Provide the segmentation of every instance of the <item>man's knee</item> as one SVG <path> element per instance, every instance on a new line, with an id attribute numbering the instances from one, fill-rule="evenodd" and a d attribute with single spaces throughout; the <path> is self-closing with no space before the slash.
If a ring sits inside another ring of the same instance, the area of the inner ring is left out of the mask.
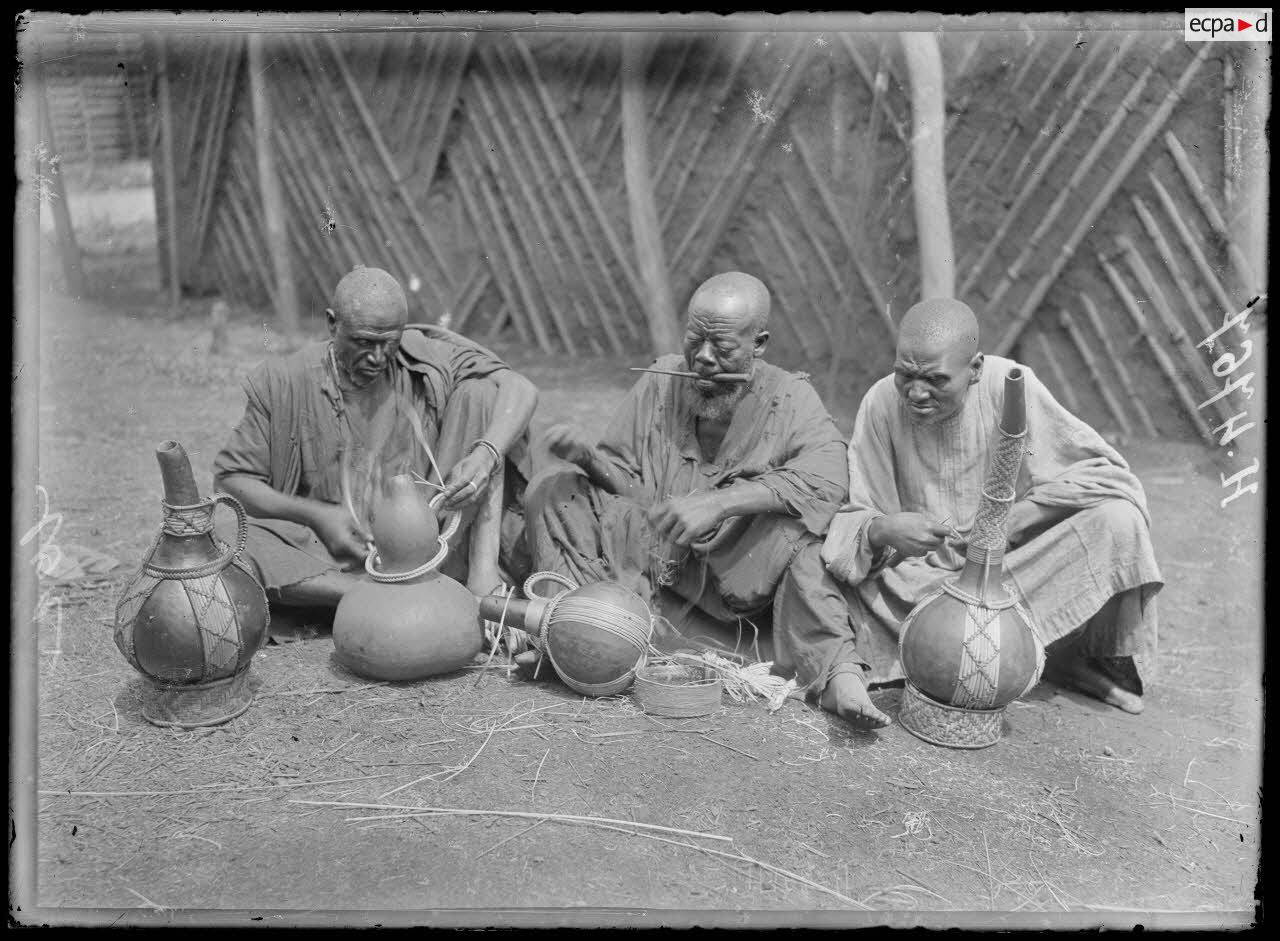
<path id="1" fill-rule="evenodd" d="M 1130 501 L 1119 499 L 1109 499 L 1082 512 L 1092 515 L 1106 530 L 1116 533 L 1128 533 L 1147 530 L 1147 523 L 1141 511 Z"/>
<path id="2" fill-rule="evenodd" d="M 531 519 L 539 518 L 551 507 L 568 504 L 587 497 L 588 481 L 583 471 L 575 466 L 560 461 L 536 473 L 528 484 L 525 497 L 526 514 Z"/>

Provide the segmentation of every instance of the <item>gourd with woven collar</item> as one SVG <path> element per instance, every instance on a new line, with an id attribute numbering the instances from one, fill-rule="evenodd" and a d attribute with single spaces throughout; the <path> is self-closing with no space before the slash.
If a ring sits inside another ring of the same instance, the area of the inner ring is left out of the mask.
<path id="1" fill-rule="evenodd" d="M 338 660 L 350 670 L 371 679 L 393 681 L 416 680 L 462 668 L 480 651 L 483 635 L 477 599 L 462 585 L 437 570 L 449 552 L 449 539 L 457 532 L 460 516 L 452 512 L 442 532 L 434 509 L 442 495 L 427 501 L 410 474 L 392 477 L 385 492 L 375 504 L 371 526 L 374 545 L 366 561 L 366 577 L 344 595 L 334 615 L 333 639 Z"/>
<path id="2" fill-rule="evenodd" d="M 923 598 L 904 620 L 900 632 L 900 657 L 907 680 L 899 721 L 912 733 L 932 743 L 951 747 L 972 748 L 990 746 L 1000 739 L 1003 714 L 1008 703 L 1028 692 L 1037 683 L 1044 666 L 1044 650 L 1013 584 L 1004 581 L 1003 559 L 1007 546 L 1005 527 L 1025 449 L 1026 415 L 1023 372 L 1015 367 L 1006 375 L 999 441 L 993 453 L 968 545 L 964 570 Z"/>
<path id="3" fill-rule="evenodd" d="M 265 641 L 270 614 L 264 590 L 241 557 L 246 536 L 245 513 L 237 500 L 223 493 L 207 499 L 200 498 L 185 449 L 176 441 L 164 441 L 156 450 L 164 485 L 164 523 L 143 564 L 117 603 L 114 639 L 122 654 L 147 680 L 141 713 L 152 724 L 189 728 L 221 724 L 243 713 L 253 701 L 247 675 L 253 657 Z M 238 520 L 237 546 L 228 547 L 212 535 L 214 510 L 221 503 L 235 510 Z"/>

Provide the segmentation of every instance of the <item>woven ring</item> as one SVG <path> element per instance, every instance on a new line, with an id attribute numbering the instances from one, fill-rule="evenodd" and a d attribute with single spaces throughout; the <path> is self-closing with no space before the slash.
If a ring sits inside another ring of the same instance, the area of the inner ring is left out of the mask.
<path id="1" fill-rule="evenodd" d="M 226 551 L 210 562 L 194 568 L 177 569 L 153 565 L 149 562 L 145 563 L 144 568 L 149 574 L 165 577 L 197 578 L 215 574 L 223 570 L 242 554 L 247 542 L 247 515 L 242 505 L 233 496 L 219 493 L 210 499 L 194 506 L 204 506 L 211 505 L 215 508 L 220 503 L 227 505 L 237 514 L 237 538 L 235 547 L 228 547 Z M 171 507 L 175 509 L 189 509 L 192 507 Z"/>
<path id="2" fill-rule="evenodd" d="M 461 511 L 451 511 L 446 524 L 438 537 L 439 549 L 431 559 L 414 569 L 401 573 L 385 573 L 377 570 L 376 565 L 380 560 L 377 555 L 376 548 L 371 548 L 365 560 L 365 568 L 367 573 L 378 582 L 391 583 L 409 581 L 435 570 L 443 563 L 450 550 L 449 540 L 458 530 L 461 520 Z M 443 499 L 444 493 L 439 493 L 429 501 L 428 505 L 433 511 Z"/>

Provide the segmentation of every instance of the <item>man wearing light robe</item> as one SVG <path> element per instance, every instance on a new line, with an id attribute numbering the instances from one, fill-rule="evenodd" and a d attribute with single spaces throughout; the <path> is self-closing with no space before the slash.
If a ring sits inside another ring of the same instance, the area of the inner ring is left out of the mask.
<path id="1" fill-rule="evenodd" d="M 870 660 L 872 684 L 904 678 L 896 647 L 900 624 L 914 606 L 944 579 L 953 577 L 965 563 L 965 538 L 971 529 L 998 434 L 1005 377 L 1015 362 L 978 352 L 978 324 L 971 310 L 959 301 L 935 298 L 910 308 L 900 325 L 894 374 L 878 380 L 862 401 L 848 448 L 851 500 L 833 520 L 821 553 L 828 568 L 844 585 L 862 651 Z M 1156 594 L 1163 585 L 1153 552 L 1145 493 L 1123 458 L 1089 426 L 1063 408 L 1024 365 L 1027 428 L 1026 449 L 1007 523 L 1010 548 L 1003 560 L 1009 580 L 1015 585 L 1049 654 L 1045 675 L 1131 713 L 1141 712 L 1143 684 L 1155 667 L 1157 634 Z"/>
<path id="2" fill-rule="evenodd" d="M 731 271 L 703 282 L 689 303 L 683 354 L 659 357 L 654 368 L 695 373 L 697 379 L 647 373 L 636 383 L 597 444 L 567 424 L 546 432 L 551 453 L 577 466 L 555 469 L 529 485 L 527 531 L 535 568 L 555 572 L 582 584 L 611 579 L 639 593 L 680 628 L 692 611 L 722 626 L 771 611 L 777 671 L 793 675 L 807 696 L 860 729 L 880 728 L 890 720 L 871 703 L 862 677 L 867 663 L 859 657 L 839 585 L 825 573 L 820 556 L 823 533 L 846 494 L 845 444 L 809 381 L 764 362 L 770 296 L 763 283 L 749 275 Z M 717 381 L 717 376 L 746 374 L 746 382 Z"/>

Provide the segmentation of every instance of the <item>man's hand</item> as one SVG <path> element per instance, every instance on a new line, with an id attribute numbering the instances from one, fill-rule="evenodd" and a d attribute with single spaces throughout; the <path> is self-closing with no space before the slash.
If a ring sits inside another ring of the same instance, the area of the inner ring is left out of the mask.
<path id="1" fill-rule="evenodd" d="M 335 559 L 351 559 L 362 561 L 367 556 L 369 543 L 371 538 L 352 518 L 345 507 L 335 504 L 324 504 L 313 511 L 309 520 L 310 527 Z"/>
<path id="2" fill-rule="evenodd" d="M 658 538 L 681 547 L 687 547 L 711 531 L 726 518 L 723 499 L 716 491 L 707 491 L 683 497 L 669 499 L 658 504 L 649 511 L 648 517 L 654 533 Z"/>
<path id="3" fill-rule="evenodd" d="M 566 423 L 560 423 L 550 427 L 545 434 L 545 439 L 552 455 L 586 469 L 594 454 L 594 443 L 575 427 Z"/>
<path id="4" fill-rule="evenodd" d="M 445 480 L 443 507 L 447 510 L 457 510 L 476 502 L 488 489 L 492 475 L 496 469 L 494 457 L 487 447 L 480 446 L 475 448 L 455 465 Z"/>
<path id="5" fill-rule="evenodd" d="M 869 526 L 867 536 L 874 548 L 891 547 L 903 557 L 922 556 L 943 546 L 950 531 L 949 527 L 940 524 L 919 513 L 903 512 L 886 515 L 873 520 Z"/>

